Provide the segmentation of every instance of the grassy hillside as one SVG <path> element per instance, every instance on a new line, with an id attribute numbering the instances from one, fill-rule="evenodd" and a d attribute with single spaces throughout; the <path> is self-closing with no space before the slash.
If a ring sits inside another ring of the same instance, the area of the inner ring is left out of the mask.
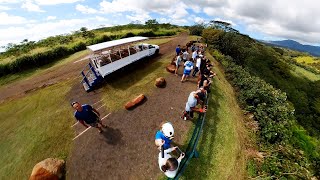
<path id="1" fill-rule="evenodd" d="M 224 55 L 225 65 L 232 79 L 234 79 L 235 88 L 241 90 L 242 92 L 239 98 L 249 111 L 253 111 L 255 116 L 258 116 L 259 127 L 261 127 L 259 144 L 264 142 L 265 146 L 259 146 L 260 150 L 265 151 L 267 155 L 268 159 L 258 166 L 260 174 L 264 177 L 273 176 L 278 178 L 282 177 L 311 178 L 311 175 L 319 176 L 320 159 L 319 154 L 305 153 L 306 152 L 315 151 L 319 150 L 320 146 L 318 139 L 320 139 L 319 128 L 320 130 L 320 111 L 319 107 L 320 81 L 311 81 L 309 76 L 304 71 L 299 75 L 296 74 L 300 72 L 292 68 L 285 58 L 273 48 L 265 46 L 245 35 L 208 28 L 203 31 L 203 36 L 207 43 L 216 48 Z M 282 90 L 280 91 L 274 90 L 270 84 L 277 88 Z M 291 177 L 285 174 L 291 171 L 295 171 L 295 173 L 290 173 Z M 295 126 L 302 130 L 297 133 Z M 311 140 L 310 135 L 314 136 L 315 140 Z M 280 107 L 286 104 L 290 104 L 286 107 Z M 300 148 L 301 152 L 296 151 Z M 278 105 L 274 105 L 277 101 Z"/>

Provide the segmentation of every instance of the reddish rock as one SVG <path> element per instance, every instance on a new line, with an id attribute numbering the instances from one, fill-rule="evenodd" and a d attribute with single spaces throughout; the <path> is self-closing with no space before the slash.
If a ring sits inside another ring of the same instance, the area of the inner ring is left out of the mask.
<path id="1" fill-rule="evenodd" d="M 63 160 L 52 158 L 48 158 L 36 164 L 33 169 L 30 177 L 29 180 L 58 180 L 63 177 L 63 172 L 65 161 Z"/>
<path id="2" fill-rule="evenodd" d="M 167 66 L 166 69 L 168 72 L 173 73 L 175 72 L 176 66 L 171 64 Z"/>
<path id="3" fill-rule="evenodd" d="M 166 85 L 166 83 L 165 78 L 161 77 L 160 77 L 156 79 L 155 84 L 156 86 L 160 88 L 164 88 Z"/>
<path id="4" fill-rule="evenodd" d="M 133 108 L 140 104 L 145 98 L 146 97 L 142 94 L 140 94 L 140 95 L 136 97 L 136 98 L 131 101 L 127 102 L 125 105 L 125 109 L 126 109 L 128 110 Z"/>

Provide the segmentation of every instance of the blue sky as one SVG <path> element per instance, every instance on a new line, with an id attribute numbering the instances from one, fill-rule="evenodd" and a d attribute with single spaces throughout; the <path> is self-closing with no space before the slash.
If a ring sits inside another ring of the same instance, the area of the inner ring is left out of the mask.
<path id="1" fill-rule="evenodd" d="M 80 29 L 81 27 L 96 28 L 100 26 L 109 26 L 129 23 L 138 19 L 142 23 L 149 19 L 156 19 L 162 23 L 169 23 L 181 25 L 192 25 L 197 22 L 207 22 L 211 20 L 222 20 L 232 23 L 233 27 L 250 36 L 257 39 L 269 40 L 292 39 L 305 44 L 309 44 L 318 45 L 320 38 L 320 17 L 320 11 L 317 10 L 320 4 L 315 0 L 306 0 L 302 1 L 294 0 L 272 0 L 268 1 L 256 0 L 200 0 L 198 1 L 188 0 L 120 0 L 14 0 L 0 0 L 0 47 L 9 43 L 20 43 L 23 39 L 34 40 L 38 40 L 49 36 L 68 33 Z"/>

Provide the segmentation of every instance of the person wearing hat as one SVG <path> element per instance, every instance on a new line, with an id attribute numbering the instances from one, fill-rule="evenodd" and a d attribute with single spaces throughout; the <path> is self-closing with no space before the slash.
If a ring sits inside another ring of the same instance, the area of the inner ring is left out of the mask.
<path id="1" fill-rule="evenodd" d="M 90 126 L 98 129 L 101 134 L 103 131 L 101 127 L 102 127 L 106 128 L 107 126 L 103 124 L 101 120 L 100 119 L 100 113 L 90 105 L 86 104 L 82 105 L 78 102 L 72 102 L 71 105 L 76 111 L 74 112 L 74 116 L 77 120 L 79 122 L 84 126 L 87 128 Z"/>
<path id="2" fill-rule="evenodd" d="M 188 100 L 186 104 L 185 109 L 181 118 L 185 120 L 190 119 L 191 119 L 195 116 L 193 116 L 194 112 L 203 113 L 207 112 L 206 111 L 206 108 L 196 108 L 197 104 L 203 104 L 203 102 L 205 98 L 205 91 L 202 86 L 199 90 L 195 91 L 192 91 L 189 95 Z"/>
<path id="3" fill-rule="evenodd" d="M 162 123 L 160 127 L 160 130 L 156 132 L 155 139 L 155 143 L 159 150 L 160 150 L 162 146 L 164 150 L 170 148 L 171 146 L 172 139 L 174 138 L 174 129 L 171 123 L 169 122 L 165 122 L 167 123 Z"/>

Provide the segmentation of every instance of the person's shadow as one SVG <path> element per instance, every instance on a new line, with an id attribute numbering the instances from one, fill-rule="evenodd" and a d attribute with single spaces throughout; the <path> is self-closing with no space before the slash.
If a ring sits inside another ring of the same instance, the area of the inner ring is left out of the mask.
<path id="1" fill-rule="evenodd" d="M 103 128 L 103 130 L 102 134 L 108 144 L 112 145 L 116 145 L 120 143 L 122 139 L 123 136 L 120 130 L 118 129 L 114 129 L 108 126 L 109 127 Z"/>

